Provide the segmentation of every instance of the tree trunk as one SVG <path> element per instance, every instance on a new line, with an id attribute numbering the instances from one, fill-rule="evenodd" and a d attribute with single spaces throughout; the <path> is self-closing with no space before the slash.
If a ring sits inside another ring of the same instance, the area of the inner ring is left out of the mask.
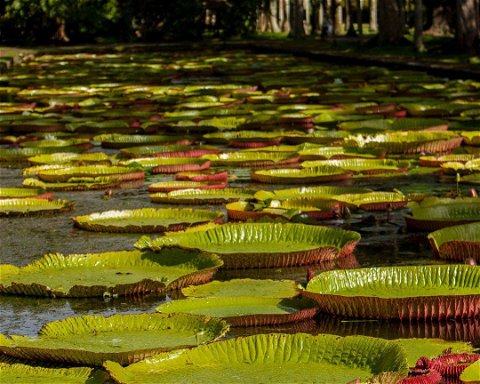
<path id="1" fill-rule="evenodd" d="M 393 45 L 398 44 L 403 40 L 405 25 L 405 14 L 402 0 L 381 0 L 378 5 L 378 21 L 379 33 L 377 39 L 378 45 Z"/>
<path id="2" fill-rule="evenodd" d="M 304 15 L 303 0 L 290 0 L 290 36 L 296 38 L 301 38 L 305 36 L 304 21 Z"/>
<path id="3" fill-rule="evenodd" d="M 357 2 L 356 17 L 358 34 L 361 36 L 363 35 L 363 0 L 357 0 Z"/>
<path id="4" fill-rule="evenodd" d="M 342 33 L 343 21 L 343 12 L 341 0 L 333 0 L 334 8 L 334 31 L 336 36 L 338 36 Z"/>
<path id="5" fill-rule="evenodd" d="M 62 18 L 57 17 L 55 20 L 57 24 L 57 30 L 54 35 L 53 34 L 52 40 L 62 43 L 66 43 L 70 41 L 70 40 L 66 33 L 65 28 L 65 20 Z"/>
<path id="6" fill-rule="evenodd" d="M 287 0 L 279 0 L 279 6 L 280 24 L 282 32 L 288 32 L 290 31 L 290 27 L 289 20 Z"/>
<path id="7" fill-rule="evenodd" d="M 378 11 L 377 0 L 369 0 L 369 12 L 370 10 L 369 28 L 370 32 L 377 32 L 378 30 Z"/>
<path id="8" fill-rule="evenodd" d="M 435 35 L 433 36 L 453 35 L 455 28 L 455 0 L 424 0 L 423 2 L 426 9 L 424 16 L 425 21 L 424 30 L 424 34 Z"/>
<path id="9" fill-rule="evenodd" d="M 311 0 L 311 15 L 310 19 L 311 31 L 311 35 L 321 34 L 321 24 L 320 11 L 321 1 L 319 0 Z"/>
<path id="10" fill-rule="evenodd" d="M 324 16 L 322 26 L 322 32 L 321 36 L 323 40 L 325 40 L 332 36 L 333 32 L 333 27 L 332 6 L 332 0 L 323 0 L 323 4 Z"/>
<path id="11" fill-rule="evenodd" d="M 346 16 L 345 28 L 347 32 L 347 36 L 351 37 L 355 37 L 358 36 L 354 26 L 354 15 L 355 15 L 351 0 L 346 0 L 345 4 L 346 4 Z"/>
<path id="12" fill-rule="evenodd" d="M 479 30 L 480 26 L 479 17 L 478 0 L 457 0 L 457 20 L 456 37 L 458 46 L 461 51 L 471 53 L 479 52 Z"/>
<path id="13" fill-rule="evenodd" d="M 425 51 L 423 39 L 423 5 L 422 0 L 415 0 L 415 7 L 414 38 L 414 42 L 417 52 L 421 52 Z"/>
<path id="14" fill-rule="evenodd" d="M 278 17 L 277 10 L 278 12 L 278 0 L 269 0 L 265 5 L 265 10 L 266 26 L 268 31 L 276 33 L 280 32 L 280 28 L 277 21 Z"/>

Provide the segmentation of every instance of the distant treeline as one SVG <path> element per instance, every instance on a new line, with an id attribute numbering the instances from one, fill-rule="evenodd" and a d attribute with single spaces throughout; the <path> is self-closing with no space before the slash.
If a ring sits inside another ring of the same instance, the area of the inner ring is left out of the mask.
<path id="1" fill-rule="evenodd" d="M 206 36 L 225 38 L 253 35 L 257 32 L 287 32 L 291 37 L 300 38 L 310 35 L 317 35 L 327 39 L 339 35 L 359 36 L 365 32 L 377 34 L 376 43 L 380 45 L 398 44 L 402 42 L 410 27 L 415 29 L 415 44 L 418 50 L 423 49 L 423 33 L 452 36 L 456 38 L 456 47 L 461 51 L 476 52 L 479 48 L 480 20 L 480 0 L 0 0 L 0 42 L 14 44 L 76 43 L 114 41 L 196 40 Z"/>

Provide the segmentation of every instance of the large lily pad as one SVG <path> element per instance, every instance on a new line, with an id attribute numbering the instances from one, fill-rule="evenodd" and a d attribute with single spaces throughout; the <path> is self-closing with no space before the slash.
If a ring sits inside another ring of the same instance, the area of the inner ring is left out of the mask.
<path id="1" fill-rule="evenodd" d="M 67 182 L 73 178 L 90 177 L 103 177 L 107 176 L 118 181 L 144 180 L 144 172 L 133 169 L 133 168 L 121 166 L 109 166 L 93 165 L 91 166 L 87 166 L 67 167 L 60 169 L 45 170 L 38 173 L 38 177 L 43 181 L 50 182 Z"/>
<path id="2" fill-rule="evenodd" d="M 429 234 L 428 238 L 435 254 L 441 258 L 455 260 L 462 262 L 472 257 L 476 262 L 480 263 L 480 222 L 474 223 L 444 228 Z"/>
<path id="3" fill-rule="evenodd" d="M 360 239 L 360 235 L 356 232 L 317 226 L 311 226 L 302 224 L 260 223 L 239 223 L 237 224 L 226 224 L 184 233 L 175 233 L 155 239 L 144 236 L 137 241 L 135 247 L 142 249 L 160 250 L 165 247 L 175 247 L 199 249 L 218 254 L 222 257 L 225 263 L 225 268 L 260 268 L 283 267 L 310 264 L 350 255 Z"/>
<path id="4" fill-rule="evenodd" d="M 254 171 L 251 175 L 252 180 L 263 183 L 293 184 L 310 183 L 345 180 L 352 177 L 352 171 L 344 170 L 338 167 L 330 166 L 323 166 L 321 167 L 315 167 L 300 169 L 274 169 Z"/>
<path id="5" fill-rule="evenodd" d="M 258 191 L 254 197 L 259 200 L 268 200 L 272 199 L 277 200 L 282 200 L 301 197 L 310 200 L 330 200 L 334 198 L 338 195 L 349 194 L 360 194 L 372 192 L 372 190 L 367 188 L 332 186 L 314 186 L 310 187 L 306 187 L 292 188 L 269 191 Z"/>
<path id="6" fill-rule="evenodd" d="M 182 288 L 182 292 L 185 296 L 197 298 L 208 297 L 234 297 L 239 296 L 285 298 L 297 296 L 300 293 L 294 280 L 248 279 L 234 279 L 226 281 L 218 281 L 216 280 L 206 284 Z"/>
<path id="7" fill-rule="evenodd" d="M 213 341 L 223 336 L 228 330 L 228 326 L 224 321 L 206 316 L 202 316 L 186 314 L 127 314 L 107 317 L 92 315 L 73 317 L 45 324 L 39 332 L 38 337 L 20 336 L 14 335 L 6 336 L 0 334 L 0 351 L 14 357 L 35 360 L 42 360 L 74 364 L 83 364 L 93 366 L 99 366 L 108 360 L 117 362 L 123 365 L 131 364 L 158 353 L 182 348 L 191 347 Z"/>
<path id="8" fill-rule="evenodd" d="M 147 208 L 142 209 L 106 211 L 72 218 L 74 225 L 85 230 L 105 232 L 139 232 L 148 233 L 183 230 L 185 228 L 210 222 L 220 223 L 223 222 L 223 213 L 215 211 L 198 209 L 194 210 L 185 208 L 167 208 L 163 209 Z"/>
<path id="9" fill-rule="evenodd" d="M 39 188 L 22 188 L 10 187 L 12 188 L 4 187 L 0 187 L 0 199 L 21 198 L 38 198 L 51 200 L 54 196 L 53 193 L 46 192 Z"/>
<path id="10" fill-rule="evenodd" d="M 210 160 L 213 166 L 251 167 L 253 168 L 274 167 L 280 167 L 285 165 L 298 163 L 300 159 L 298 156 L 292 156 L 292 154 L 283 152 L 229 152 L 216 155 L 208 155 L 203 157 Z"/>
<path id="11" fill-rule="evenodd" d="M 227 321 L 230 325 L 240 327 L 259 326 L 281 324 L 300 321 L 312 318 L 319 312 L 315 302 L 306 298 L 295 299 L 287 298 L 278 298 L 254 296 L 252 297 L 236 296 L 234 297 L 222 297 L 192 298 L 184 300 L 176 300 L 165 303 L 156 308 L 157 311 L 164 313 L 184 313 L 199 314 L 211 316 L 220 317 Z"/>
<path id="12" fill-rule="evenodd" d="M 83 191 L 103 189 L 127 187 L 139 187 L 143 185 L 144 181 L 142 180 L 127 181 L 123 182 L 114 176 L 108 176 L 106 177 L 82 177 L 69 179 L 67 182 L 44 182 L 40 180 L 32 178 L 27 178 L 22 182 L 23 186 L 28 187 L 40 188 L 49 191 Z"/>
<path id="13" fill-rule="evenodd" d="M 200 347 L 195 349 L 162 354 L 125 368 L 108 361 L 105 366 L 113 378 L 119 383 L 138 384 L 147 382 L 182 383 L 191 382 L 193 376 L 198 382 L 220 383 L 299 382 L 324 383 L 345 383 L 359 378 L 363 380 L 385 371 L 407 372 L 406 356 L 399 345 L 385 340 L 361 336 L 341 337 L 323 334 L 316 336 L 305 334 L 288 335 L 284 334 L 268 334 L 228 340 Z"/>
<path id="14" fill-rule="evenodd" d="M 400 192 L 385 192 L 378 191 L 374 192 L 357 194 L 345 194 L 334 197 L 336 200 L 341 202 L 346 205 L 368 210 L 381 210 L 398 209 L 407 205 L 408 201 L 407 197 Z"/>
<path id="15" fill-rule="evenodd" d="M 476 384 L 480 383 L 480 360 L 477 360 L 477 361 L 469 366 L 464 370 L 460 376 L 460 379 L 462 383 Z"/>
<path id="16" fill-rule="evenodd" d="M 211 162 L 205 159 L 201 159 L 181 157 L 177 158 L 167 157 L 146 157 L 144 158 L 138 158 L 122 161 L 118 164 L 129 166 L 139 166 L 150 170 L 151 173 L 156 174 L 167 174 L 188 171 L 199 171 L 209 169 Z"/>
<path id="17" fill-rule="evenodd" d="M 427 266 L 385 267 L 329 271 L 322 273 L 310 280 L 303 294 L 317 301 L 322 311 L 335 315 L 361 318 L 380 319 L 417 319 L 440 320 L 452 318 L 463 318 L 476 317 L 480 315 L 480 267 L 464 265 L 432 265 Z"/>
<path id="18" fill-rule="evenodd" d="M 408 167 L 408 163 L 394 160 L 366 159 L 345 159 L 341 160 L 329 160 L 305 161 L 301 164 L 305 168 L 328 166 L 337 167 L 357 173 L 368 174 L 400 172 L 406 171 Z"/>
<path id="19" fill-rule="evenodd" d="M 148 191 L 154 193 L 166 193 L 174 191 L 183 190 L 187 189 L 188 190 L 202 190 L 221 189 L 226 188 L 227 182 L 224 180 L 216 182 L 188 181 L 182 180 L 180 181 L 177 180 L 173 181 L 164 181 L 153 183 L 148 186 Z"/>
<path id="20" fill-rule="evenodd" d="M 457 225 L 470 223 L 480 221 L 480 199 L 473 198 L 471 199 L 466 198 L 462 199 L 425 200 L 420 203 L 412 203 L 410 207 L 413 213 L 404 215 L 408 228 L 416 230 L 427 231 L 433 231 L 447 227 Z"/>
<path id="21" fill-rule="evenodd" d="M 39 214 L 45 214 L 62 212 L 72 210 L 74 205 L 72 202 L 65 200 L 49 200 L 41 198 L 12 198 L 10 199 L 0 199 L 0 216 L 19 216 Z"/>
<path id="22" fill-rule="evenodd" d="M 18 383 L 57 384 L 87 384 L 93 369 L 85 367 L 77 368 L 47 368 L 30 366 L 25 364 L 6 364 L 0 362 L 0 378 L 3 383 Z"/>
<path id="23" fill-rule="evenodd" d="M 194 189 L 190 189 L 178 190 L 166 193 L 155 193 L 150 195 L 152 202 L 174 204 L 222 204 L 252 198 L 256 190 L 233 188 L 224 188 L 222 189 L 210 189 L 206 190 Z"/>
<path id="24" fill-rule="evenodd" d="M 0 265 L 0 293 L 7 294 L 36 296 L 65 297 L 126 296 L 148 294 L 155 294 L 160 295 L 190 285 L 202 284 L 210 280 L 217 269 L 224 264 L 218 256 L 199 252 L 195 250 L 164 249 L 158 252 L 122 251 L 93 254 L 74 254 L 65 256 L 57 253 L 48 254 L 35 262 L 20 268 L 9 264 Z"/>

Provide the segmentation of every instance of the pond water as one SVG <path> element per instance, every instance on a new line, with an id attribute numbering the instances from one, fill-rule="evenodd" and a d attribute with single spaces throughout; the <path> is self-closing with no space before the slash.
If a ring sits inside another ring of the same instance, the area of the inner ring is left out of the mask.
<path id="1" fill-rule="evenodd" d="M 103 119 L 117 111 L 128 122 L 136 119 L 135 112 L 145 105 L 153 105 L 151 114 L 182 110 L 181 105 L 190 99 L 177 97 L 184 87 L 203 86 L 234 83 L 258 87 L 259 91 L 251 96 L 250 103 L 236 104 L 229 99 L 228 110 L 260 110 L 253 96 L 272 96 L 275 92 L 302 96 L 292 109 L 301 111 L 304 105 L 317 105 L 319 116 L 325 110 L 372 102 L 386 103 L 415 102 L 450 102 L 453 97 L 446 90 L 468 95 L 470 91 L 465 82 L 437 78 L 424 73 L 386 71 L 380 68 L 338 67 L 283 55 L 264 55 L 233 51 L 225 52 L 165 52 L 152 53 L 114 52 L 108 55 L 82 53 L 65 56 L 44 56 L 15 70 L 1 79 L 10 86 L 17 86 L 25 91 L 15 100 L 24 103 L 33 101 L 45 108 L 44 115 L 66 100 L 84 101 L 83 107 L 60 110 L 72 124 L 77 119 Z M 146 186 L 154 182 L 172 180 L 173 176 L 149 175 L 141 188 L 114 189 L 111 198 L 105 199 L 105 191 L 55 192 L 56 197 L 73 201 L 75 205 L 74 211 L 45 216 L 0 217 L 1 262 L 23 266 L 50 252 L 70 253 L 91 253 L 116 250 L 132 250 L 140 234 L 113 234 L 84 231 L 73 227 L 71 217 L 107 210 L 170 206 L 151 202 Z M 353 212 L 348 219 L 325 221 L 325 225 L 357 231 L 363 236 L 352 257 L 313 266 L 314 272 L 337 268 L 446 263 L 434 258 L 424 233 L 407 232 L 403 215 L 407 208 L 391 212 Z M 168 297 L 85 299 L 58 299 L 0 296 L 0 333 L 35 335 L 45 322 L 77 315 L 152 312 L 162 302 L 180 298 L 180 293 Z M 440 337 L 452 340 L 465 340 L 480 344 L 480 329 L 479 320 L 438 323 L 400 323 L 381 321 L 352 321 L 322 316 L 317 319 L 279 327 L 233 329 L 229 337 L 270 331 L 351 334 L 361 334 L 391 338 L 406 337 Z M 330 185 L 349 185 L 389 191 L 397 189 L 405 193 L 432 193 L 440 196 L 457 190 L 453 179 L 445 180 L 433 175 L 364 178 Z M 252 278 L 293 279 L 302 284 L 306 283 L 307 267 L 253 270 L 220 270 L 214 277 L 219 280 L 248 277 Z M 27 163 L 15 164 L 9 162 L 0 167 L 0 187 L 21 187 L 23 169 Z M 238 177 L 228 186 L 258 189 L 277 189 L 293 187 L 289 185 L 254 184 L 248 179 L 249 170 L 233 168 L 228 171 Z M 263 113 L 274 110 L 289 110 L 285 105 L 269 103 L 263 109 Z M 324 125 L 331 127 L 339 121 L 325 116 L 325 122 L 315 122 L 316 129 Z M 60 96 L 46 93 L 40 98 L 33 90 L 55 88 Z M 201 103 L 206 92 L 198 92 L 192 103 Z M 226 210 L 223 206 L 202 206 L 191 207 Z M 104 91 L 122 86 L 122 93 Z M 59 109 L 51 116 L 58 120 Z M 184 110 L 191 111 L 193 106 L 183 106 Z M 119 153 L 115 150 L 106 150 L 110 154 Z M 7 120 L 0 114 L 0 123 Z M 82 133 L 83 138 L 94 134 Z M 460 188 L 465 194 L 468 186 Z M 460 114 L 451 114 L 459 120 Z M 136 98 L 126 96 L 137 93 Z M 423 82 L 432 86 L 423 87 Z M 447 118 L 442 111 L 440 117 Z"/>

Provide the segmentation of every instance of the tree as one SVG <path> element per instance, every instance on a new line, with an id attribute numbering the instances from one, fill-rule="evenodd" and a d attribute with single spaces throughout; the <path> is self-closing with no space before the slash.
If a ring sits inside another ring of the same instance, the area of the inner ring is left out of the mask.
<path id="1" fill-rule="evenodd" d="M 423 5 L 422 0 L 415 0 L 415 12 L 414 35 L 414 41 L 415 47 L 418 52 L 422 52 L 425 51 L 425 48 L 423 40 Z"/>
<path id="2" fill-rule="evenodd" d="M 377 4 L 377 0 L 369 0 L 369 12 L 370 16 L 369 23 L 369 28 L 370 32 L 377 32 L 378 30 L 378 20 L 377 15 L 378 9 Z"/>
<path id="3" fill-rule="evenodd" d="M 479 30 L 480 26 L 479 15 L 479 0 L 457 0 L 457 17 L 456 38 L 458 46 L 462 52 L 475 53 L 479 51 Z"/>
<path id="4" fill-rule="evenodd" d="M 290 0 L 290 10 L 289 14 L 290 18 L 290 36 L 296 38 L 300 38 L 305 36 L 304 22 L 304 18 L 305 12 L 303 5 L 303 0 Z"/>
<path id="5" fill-rule="evenodd" d="M 401 43 L 404 39 L 405 27 L 405 15 L 404 4 L 402 0 L 383 0 L 378 3 L 378 22 L 379 32 L 377 36 L 377 43 L 380 45 L 393 45 Z"/>
<path id="6" fill-rule="evenodd" d="M 456 8 L 455 0 L 424 0 L 423 2 L 425 7 L 424 20 L 425 18 L 424 27 L 424 34 L 441 36 L 439 35 L 446 35 L 453 34 L 455 29 L 455 6 Z"/>

